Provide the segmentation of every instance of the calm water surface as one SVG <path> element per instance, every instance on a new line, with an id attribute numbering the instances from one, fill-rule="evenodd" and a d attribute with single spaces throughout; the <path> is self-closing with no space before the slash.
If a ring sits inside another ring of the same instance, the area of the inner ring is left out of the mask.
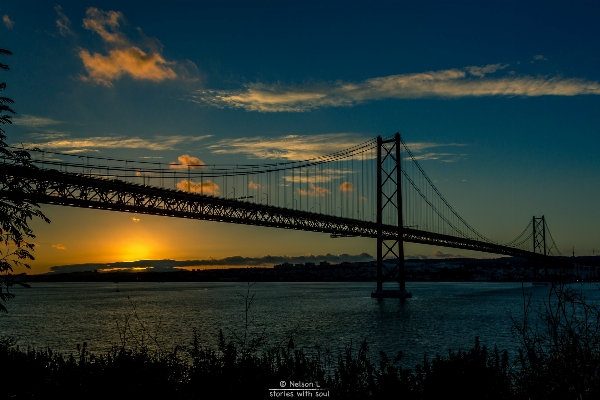
<path id="1" fill-rule="evenodd" d="M 476 336 L 485 344 L 514 352 L 519 344 L 512 332 L 510 315 L 521 316 L 523 307 L 523 289 L 521 283 L 408 283 L 414 297 L 405 301 L 395 299 L 376 300 L 369 297 L 375 283 L 261 283 L 250 287 L 250 296 L 254 296 L 249 315 L 251 334 L 264 334 L 272 345 L 282 341 L 292 332 L 297 345 L 311 350 L 318 346 L 335 354 L 352 342 L 356 346 L 366 338 L 373 356 L 381 350 L 394 354 L 401 349 L 405 355 L 404 364 L 411 366 L 422 361 L 423 354 L 446 353 L 448 349 L 470 349 Z M 123 327 L 129 324 L 129 344 L 135 344 L 130 332 L 141 338 L 141 324 L 153 335 L 165 350 L 177 345 L 190 345 L 193 329 L 197 329 L 202 345 L 215 346 L 219 329 L 242 335 L 245 329 L 247 283 L 223 283 L 74 283 L 34 283 L 30 289 L 16 289 L 16 299 L 8 303 L 9 315 L 0 315 L 0 334 L 17 337 L 21 346 L 49 347 L 55 351 L 74 353 L 77 345 L 86 341 L 92 352 L 103 352 L 121 343 Z M 547 297 L 549 288 L 525 284 L 524 288 L 538 303 Z M 600 299 L 599 291 L 595 286 L 577 284 L 572 287 L 584 290 L 591 302 Z"/>

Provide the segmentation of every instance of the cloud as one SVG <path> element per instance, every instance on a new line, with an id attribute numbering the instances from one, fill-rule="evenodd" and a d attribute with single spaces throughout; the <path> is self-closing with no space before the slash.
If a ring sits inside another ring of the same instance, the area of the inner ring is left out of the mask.
<path id="1" fill-rule="evenodd" d="M 59 32 L 62 36 L 73 35 L 73 33 L 71 29 L 71 24 L 69 18 L 63 13 L 62 8 L 60 5 L 56 5 L 55 10 L 58 15 L 59 19 L 56 19 L 56 25 L 59 31 Z"/>
<path id="2" fill-rule="evenodd" d="M 547 61 L 548 59 L 542 55 L 534 55 L 533 58 L 534 60 L 543 61 Z"/>
<path id="3" fill-rule="evenodd" d="M 437 250 L 433 252 L 433 257 L 431 258 L 464 258 L 464 256 L 457 254 L 444 253 L 441 251 Z"/>
<path id="4" fill-rule="evenodd" d="M 294 160 L 306 160 L 313 159 L 344 150 L 365 142 L 373 138 L 364 134 L 350 133 L 325 133 L 327 134 L 304 135 L 287 135 L 276 137 L 269 137 L 259 136 L 223 139 L 207 147 L 215 154 L 247 154 L 250 158 L 267 159 Z M 329 169 L 323 171 L 323 176 L 300 177 L 296 174 L 293 178 L 289 175 L 284 177 L 287 181 L 299 182 L 301 178 L 303 182 L 311 182 L 315 183 L 329 181 L 332 175 L 339 177 L 353 171 L 345 170 L 334 171 Z M 406 144 L 412 152 L 417 153 L 430 148 L 452 146 L 465 146 L 464 144 L 452 143 L 446 144 L 427 142 L 410 142 Z M 363 156 L 365 160 L 376 157 L 376 152 L 365 152 Z"/>
<path id="5" fill-rule="evenodd" d="M 27 114 L 24 114 L 20 117 L 14 117 L 12 120 L 14 125 L 19 125 L 26 126 L 32 128 L 37 128 L 52 125 L 60 124 L 62 122 L 49 118 L 36 116 Z"/>
<path id="6" fill-rule="evenodd" d="M 191 137 L 193 136 L 156 136 L 150 139 L 146 139 L 138 137 L 108 136 L 100 136 L 85 138 L 57 138 L 42 142 L 24 143 L 25 148 L 37 147 L 43 149 L 75 149 L 70 152 L 92 151 L 92 149 L 107 148 L 121 148 L 138 149 L 161 150 L 173 150 L 178 145 L 200 140 L 210 137 L 210 135 Z M 68 150 L 63 151 L 68 153 Z"/>
<path id="7" fill-rule="evenodd" d="M 251 180 L 248 184 L 248 188 L 255 190 L 256 190 L 260 189 L 261 185 L 252 181 Z"/>
<path id="8" fill-rule="evenodd" d="M 345 150 L 372 138 L 363 135 L 352 133 L 329 133 L 327 134 L 305 135 L 287 135 L 276 137 L 265 137 L 261 136 L 223 139 L 208 147 L 214 154 L 246 154 L 254 158 L 267 159 L 306 160 L 330 154 L 339 151 Z"/>
<path id="9" fill-rule="evenodd" d="M 324 168 L 318 170 L 320 174 L 316 174 L 312 172 L 308 174 L 305 169 L 304 172 L 301 176 L 298 170 L 294 175 L 286 175 L 282 177 L 286 183 L 321 183 L 330 182 L 345 177 L 349 174 L 356 173 L 356 172 L 349 169 L 342 169 Z"/>
<path id="10" fill-rule="evenodd" d="M 350 192 L 354 191 L 354 185 L 350 182 L 344 182 L 340 185 L 339 189 L 340 191 L 345 192 Z"/>
<path id="11" fill-rule="evenodd" d="M 271 266 L 284 263 L 297 264 L 309 262 L 317 264 L 322 261 L 331 263 L 354 262 L 368 262 L 373 261 L 373 257 L 367 253 L 360 253 L 355 255 L 345 254 L 333 255 L 335 254 L 327 253 L 323 255 L 317 255 L 309 254 L 298 256 L 281 255 L 277 256 L 268 255 L 260 257 L 253 257 L 233 256 L 220 259 L 216 259 L 209 257 L 204 259 L 179 261 L 173 260 L 143 260 L 131 262 L 98 263 L 78 264 L 55 266 L 50 267 L 51 273 L 63 273 L 93 271 L 97 270 L 101 272 L 105 272 L 117 270 L 122 271 L 129 271 L 150 270 L 154 272 L 165 272 L 174 271 L 181 268 L 230 267 L 246 267 Z"/>
<path id="12" fill-rule="evenodd" d="M 52 247 L 59 250 L 66 250 L 66 247 L 61 244 L 53 244 Z"/>
<path id="13" fill-rule="evenodd" d="M 198 158 L 190 156 L 188 154 L 184 154 L 178 157 L 179 163 L 172 162 L 168 165 L 172 169 L 196 169 L 200 168 L 206 164 Z"/>
<path id="14" fill-rule="evenodd" d="M 141 221 L 140 220 L 140 219 L 135 217 L 132 217 L 131 220 L 136 223 Z"/>
<path id="15" fill-rule="evenodd" d="M 6 28 L 11 29 L 13 28 L 15 23 L 10 19 L 8 15 L 3 15 L 2 20 L 6 27 Z"/>
<path id="16" fill-rule="evenodd" d="M 28 136 L 33 139 L 36 140 L 48 140 L 62 138 L 64 137 L 68 137 L 68 134 L 64 132 L 51 131 L 47 131 L 43 133 L 29 133 Z"/>
<path id="17" fill-rule="evenodd" d="M 465 154 L 441 153 L 430 152 L 423 154 L 417 155 L 413 155 L 413 158 L 418 161 L 436 160 L 444 162 L 454 162 L 465 156 Z"/>
<path id="18" fill-rule="evenodd" d="M 491 64 L 483 66 L 471 66 L 460 69 L 454 69 L 395 75 L 373 78 L 357 83 L 340 81 L 328 83 L 287 86 L 279 84 L 252 83 L 239 90 L 230 91 L 218 90 L 200 90 L 193 93 L 188 100 L 202 104 L 206 104 L 222 108 L 240 108 L 248 111 L 271 112 L 301 112 L 323 107 L 352 106 L 370 101 L 390 99 L 442 98 L 483 97 L 487 96 L 506 97 L 570 96 L 590 94 L 600 94 L 600 83 L 577 78 L 520 76 L 509 73 L 502 77 L 492 78 L 486 76 L 508 68 L 508 64 Z"/>
<path id="19" fill-rule="evenodd" d="M 112 87 L 112 81 L 127 76 L 139 80 L 147 80 L 159 82 L 169 79 L 175 79 L 177 75 L 173 68 L 177 63 L 166 61 L 160 53 L 155 41 L 145 38 L 146 45 L 151 48 L 150 54 L 132 44 L 128 37 L 119 30 L 121 25 L 125 21 L 122 12 L 112 11 L 105 12 L 91 6 L 86 12 L 86 17 L 83 21 L 83 27 L 98 34 L 109 48 L 108 55 L 97 53 L 91 54 L 87 49 L 80 49 L 79 55 L 89 76 L 82 76 L 83 80 Z"/>
<path id="20" fill-rule="evenodd" d="M 176 184 L 177 188 L 182 191 L 197 193 L 208 195 L 218 196 L 220 193 L 220 189 L 217 183 L 209 180 L 202 182 L 197 182 L 189 181 L 186 179 L 184 179 Z"/>
<path id="21" fill-rule="evenodd" d="M 105 42 L 120 45 L 128 45 L 129 41 L 124 34 L 118 31 L 120 25 L 119 20 L 124 21 L 124 16 L 121 12 L 113 11 L 105 12 L 94 7 L 90 7 L 86 11 L 87 18 L 83 19 L 83 27 L 99 34 Z M 115 32 L 108 32 L 109 29 Z"/>
<path id="22" fill-rule="evenodd" d="M 300 195 L 305 195 L 315 197 L 323 197 L 328 194 L 331 194 L 331 191 L 324 187 L 318 187 L 311 183 L 309 185 L 309 189 L 307 190 L 303 190 L 299 188 L 297 190 Z"/>
<path id="23" fill-rule="evenodd" d="M 168 79 L 174 79 L 177 75 L 171 68 L 164 66 L 168 63 L 158 54 L 147 54 L 137 47 L 130 47 L 126 49 L 118 49 L 109 51 L 109 56 L 104 56 L 100 54 L 96 53 L 92 55 L 86 50 L 82 49 L 79 54 L 90 77 L 83 77 L 84 80 L 90 80 L 96 83 L 108 86 L 112 85 L 111 81 L 119 78 L 123 75 L 129 75 L 135 79 L 148 80 L 159 82 Z"/>
<path id="24" fill-rule="evenodd" d="M 492 64 L 481 67 L 475 66 L 465 67 L 469 74 L 478 77 L 483 77 L 487 74 L 493 73 L 500 70 L 507 68 L 510 64 Z"/>

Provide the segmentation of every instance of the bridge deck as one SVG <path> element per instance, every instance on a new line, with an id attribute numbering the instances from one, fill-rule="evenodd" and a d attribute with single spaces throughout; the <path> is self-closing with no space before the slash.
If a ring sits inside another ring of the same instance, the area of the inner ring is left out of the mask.
<path id="1" fill-rule="evenodd" d="M 139 185 L 122 181 L 105 179 L 79 174 L 65 173 L 54 170 L 18 167 L 4 164 L 0 166 L 0 174 L 5 177 L 0 181 L 0 197 L 11 197 L 9 188 L 12 183 L 18 182 L 27 188 L 27 196 L 37 203 L 174 217 L 318 232 L 347 236 L 377 238 L 380 230 L 384 240 L 396 240 L 398 230 L 396 226 L 383 224 L 380 228 L 375 222 L 364 221 L 253 203 L 149 186 Z M 520 257 L 543 259 L 547 260 L 556 258 L 497 244 L 409 228 L 403 228 L 403 241 L 409 242 L 463 249 Z"/>

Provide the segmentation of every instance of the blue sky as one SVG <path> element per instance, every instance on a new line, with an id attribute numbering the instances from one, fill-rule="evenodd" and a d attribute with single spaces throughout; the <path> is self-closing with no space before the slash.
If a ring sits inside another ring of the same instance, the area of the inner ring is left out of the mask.
<path id="1" fill-rule="evenodd" d="M 600 71 L 599 5 L 595 2 L 445 2 L 274 2 L 99 1 L 94 3 L 27 1 L 0 5 L 2 46 L 15 54 L 2 60 L 12 68 L 2 74 L 7 96 L 15 99 L 16 122 L 6 130 L 10 141 L 54 150 L 137 159 L 149 156 L 173 160 L 185 153 L 209 163 L 255 163 L 262 145 L 295 156 L 315 155 L 311 142 L 326 143 L 318 151 L 336 150 L 342 136 L 344 143 L 357 143 L 375 136 L 401 132 L 408 143 L 435 143 L 421 164 L 453 207 L 472 225 L 491 239 L 508 240 L 534 216 L 545 215 L 562 252 L 574 246 L 577 254 L 589 254 L 600 245 L 600 217 L 598 211 Z M 41 272 L 54 265 L 150 258 L 196 259 L 242 256 L 375 253 L 375 241 L 364 239 L 329 239 L 325 235 L 143 216 L 136 223 L 126 214 L 43 206 L 52 224 L 33 223 L 38 235 L 34 269 Z M 457 254 L 464 251 L 407 245 L 406 253 L 433 256 L 434 251 Z M 231 143 L 237 143 L 243 151 L 228 153 Z M 281 140 L 295 134 L 296 140 Z"/>

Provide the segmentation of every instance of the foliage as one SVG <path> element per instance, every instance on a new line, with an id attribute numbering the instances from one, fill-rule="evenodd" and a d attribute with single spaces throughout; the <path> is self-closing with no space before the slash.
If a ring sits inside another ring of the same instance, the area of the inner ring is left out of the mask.
<path id="1" fill-rule="evenodd" d="M 27 222 L 35 217 L 40 218 L 46 222 L 50 222 L 46 216 L 39 210 L 39 206 L 25 195 L 33 189 L 24 181 L 5 172 L 0 175 L 0 237 L 2 247 L 0 251 L 0 312 L 8 312 L 3 303 L 15 296 L 9 289 L 14 285 L 28 286 L 21 281 L 18 275 L 13 274 L 13 267 L 30 267 L 27 262 L 34 259 L 31 253 L 36 245 L 28 240 L 36 238 Z M 24 150 L 12 150 L 7 146 L 5 132 L 0 126 L 0 154 L 2 165 L 12 165 L 27 168 L 37 168 L 31 163 L 30 154 Z M 10 105 L 14 103 L 12 99 L 5 97 L 0 97 L 0 125 L 11 124 L 12 120 L 11 114 L 15 114 Z M 0 49 L 0 55 L 12 55 L 8 50 Z M 0 64 L 1 69 L 8 71 L 10 66 L 4 64 Z M 0 85 L 0 91 L 5 90 L 6 85 L 3 81 Z"/>
<path id="2" fill-rule="evenodd" d="M 318 351 L 311 354 L 295 347 L 292 339 L 286 346 L 275 347 L 253 355 L 239 350 L 234 339 L 228 340 L 221 330 L 218 349 L 214 350 L 202 346 L 196 331 L 190 348 L 175 347 L 171 352 L 151 352 L 144 346 L 133 349 L 121 347 L 99 356 L 89 353 L 86 343 L 78 347 L 76 355 L 63 356 L 50 350 L 20 349 L 12 343 L 0 343 L 0 365 L 11 366 L 4 374 L 4 378 L 13 383 L 9 392 L 0 395 L 19 398 L 27 397 L 94 398 L 152 399 L 157 398 L 190 399 L 204 398 L 207 394 L 220 392 L 224 397 L 265 398 L 269 396 L 269 389 L 278 388 L 281 381 L 318 382 L 321 388 L 327 388 L 332 398 L 359 399 L 399 397 L 406 399 L 437 399 L 456 392 L 466 399 L 493 399 L 510 398 L 506 363 L 497 352 L 491 354 L 477 344 L 468 352 L 449 353 L 448 357 L 437 356 L 433 361 L 417 366 L 415 370 L 405 369 L 398 365 L 399 357 L 392 361 L 382 353 L 377 365 L 369 359 L 367 343 L 363 342 L 355 355 L 351 345 L 347 346 L 345 354 L 340 356 L 336 367 L 327 356 Z"/>
<path id="3" fill-rule="evenodd" d="M 515 375 L 515 388 L 520 397 L 531 399 L 596 399 L 600 397 L 600 309 L 597 304 L 588 302 L 582 293 L 561 282 L 554 282 L 542 309 L 534 312 L 531 306 L 531 296 L 525 296 L 524 313 L 523 321 L 514 324 L 521 342 L 518 359 L 518 369 Z"/>

